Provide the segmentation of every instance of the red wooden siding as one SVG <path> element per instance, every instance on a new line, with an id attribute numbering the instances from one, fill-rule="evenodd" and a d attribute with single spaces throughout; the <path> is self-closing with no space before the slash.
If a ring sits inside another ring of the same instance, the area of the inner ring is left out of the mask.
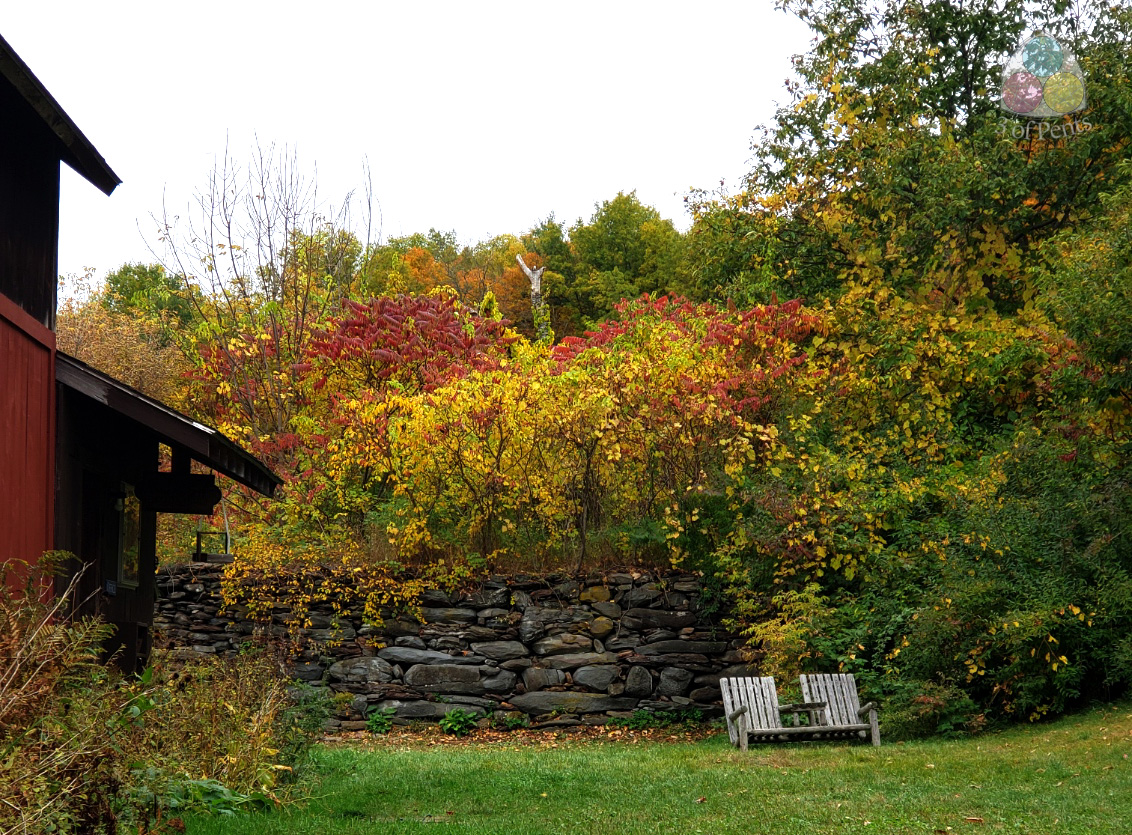
<path id="1" fill-rule="evenodd" d="M 0 294 L 0 563 L 10 559 L 35 560 L 44 551 L 52 548 L 54 515 L 54 343 L 54 334 Z"/>

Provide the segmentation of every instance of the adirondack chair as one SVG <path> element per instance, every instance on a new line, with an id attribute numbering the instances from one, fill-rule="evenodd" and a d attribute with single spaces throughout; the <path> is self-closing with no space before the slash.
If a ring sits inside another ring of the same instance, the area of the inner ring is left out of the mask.
<path id="1" fill-rule="evenodd" d="M 825 731 L 826 725 L 816 719 L 825 706 L 818 704 L 779 704 L 773 677 L 738 677 L 720 679 L 725 714 L 730 741 L 742 751 L 747 751 L 749 740 L 760 741 L 784 741 L 789 739 L 808 738 Z M 783 713 L 794 714 L 793 726 L 784 725 L 781 718 Z M 798 725 L 798 716 L 803 713 L 810 714 L 810 725 Z"/>
<path id="2" fill-rule="evenodd" d="M 817 723 L 823 727 L 824 736 L 830 738 L 871 738 L 872 745 L 879 746 L 880 738 L 876 704 L 872 702 L 860 706 L 854 676 L 849 674 L 800 675 L 800 683 L 804 701 L 825 702 L 828 708 L 816 717 Z"/>

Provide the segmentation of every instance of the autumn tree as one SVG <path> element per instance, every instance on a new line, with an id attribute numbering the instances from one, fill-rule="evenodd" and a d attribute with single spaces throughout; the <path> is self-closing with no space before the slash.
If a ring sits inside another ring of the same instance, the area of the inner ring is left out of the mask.
<path id="1" fill-rule="evenodd" d="M 357 239 L 354 226 L 369 230 L 368 202 L 350 195 L 336 209 L 328 210 L 314 183 L 305 177 L 293 152 L 260 147 L 246 169 L 226 155 L 210 174 L 207 183 L 184 218 L 167 209 L 158 221 L 165 271 L 183 281 L 200 325 L 183 335 L 182 348 L 195 365 L 194 407 L 218 423 L 220 429 L 288 473 L 293 467 L 283 440 L 293 435 L 305 395 L 295 369 L 328 315 L 340 309 L 357 272 L 368 270 L 361 261 L 369 252 L 369 242 Z"/>
<path id="2" fill-rule="evenodd" d="M 441 232 L 431 228 L 428 233 L 415 233 L 410 235 L 393 237 L 382 243 L 374 243 L 365 257 L 365 270 L 359 276 L 355 296 L 365 298 L 403 293 L 424 293 L 450 283 L 449 267 L 459 255 L 459 246 L 455 232 Z"/>
<path id="3" fill-rule="evenodd" d="M 1117 427 L 1123 420 L 1122 414 L 1132 408 L 1132 186 L 1126 184 L 1112 193 L 1102 196 L 1100 207 L 1089 220 L 1061 233 L 1046 244 L 1047 255 L 1033 276 L 1040 292 L 1039 302 L 1078 344 L 1094 364 L 1091 379 L 1079 381 L 1083 394 L 1112 410 Z"/>
<path id="4" fill-rule="evenodd" d="M 853 281 L 882 281 L 909 295 L 933 294 L 952 303 L 990 304 L 1002 311 L 1016 310 L 1034 297 L 1026 272 L 1042 241 L 1094 209 L 1099 193 L 1127 176 L 1116 164 L 1125 156 L 1131 124 L 1125 105 L 1130 90 L 1128 43 L 1120 34 L 1128 11 L 1100 5 L 1081 17 L 1073 44 L 1088 78 L 1089 105 L 1076 119 L 1090 123 L 1090 130 L 1067 129 L 1070 117 L 1059 123 L 1059 138 L 1014 132 L 1019 123 L 1001 115 L 995 98 L 1003 54 L 1034 21 L 1022 14 L 1021 4 L 871 3 L 855 0 L 787 4 L 813 27 L 817 46 L 795 62 L 800 81 L 791 88 L 793 102 L 782 108 L 755 147 L 757 165 L 742 193 L 697 203 L 697 223 L 708 252 L 723 250 L 732 261 L 732 280 L 773 280 L 789 294 L 816 298 L 836 294 Z M 740 234 L 728 248 L 717 240 L 730 227 Z M 726 286 L 728 277 L 716 275 L 711 283 Z"/>
<path id="5" fill-rule="evenodd" d="M 149 396 L 174 406 L 184 405 L 186 391 L 184 376 L 189 367 L 178 346 L 168 339 L 168 323 L 152 313 L 148 303 L 143 306 L 123 305 L 121 298 L 104 285 L 95 285 L 89 275 L 67 281 L 58 314 L 56 332 L 58 349 L 127 384 Z M 125 273 L 131 266 L 127 265 L 111 276 Z"/>

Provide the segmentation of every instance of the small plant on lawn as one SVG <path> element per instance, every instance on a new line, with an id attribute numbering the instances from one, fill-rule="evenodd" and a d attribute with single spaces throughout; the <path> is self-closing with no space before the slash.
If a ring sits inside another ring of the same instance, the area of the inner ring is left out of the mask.
<path id="1" fill-rule="evenodd" d="M 232 815 L 244 811 L 270 809 L 274 804 L 273 798 L 261 792 L 246 794 L 233 790 L 213 778 L 187 779 L 182 776 L 171 778 L 162 769 L 152 768 L 134 770 L 133 777 L 136 783 L 130 794 L 136 808 L 153 810 L 152 816 L 159 824 L 163 816 L 193 811 L 219 815 Z"/>
<path id="2" fill-rule="evenodd" d="M 340 718 L 348 718 L 354 697 L 353 693 L 345 692 L 336 692 L 329 700 L 331 710 L 334 715 Z"/>
<path id="3" fill-rule="evenodd" d="M 476 724 L 476 714 L 463 709 L 457 708 L 447 712 L 439 722 L 440 727 L 447 733 L 460 737 L 469 734 Z"/>
<path id="4" fill-rule="evenodd" d="M 389 732 L 393 726 L 393 717 L 395 713 L 395 709 L 388 706 L 387 708 L 375 709 L 370 712 L 367 719 L 367 730 L 376 735 L 383 735 Z"/>
<path id="5" fill-rule="evenodd" d="M 524 728 L 529 727 L 529 718 L 525 715 L 515 716 L 509 716 L 497 717 L 493 719 L 492 724 L 495 729 L 500 730 L 512 731 Z"/>

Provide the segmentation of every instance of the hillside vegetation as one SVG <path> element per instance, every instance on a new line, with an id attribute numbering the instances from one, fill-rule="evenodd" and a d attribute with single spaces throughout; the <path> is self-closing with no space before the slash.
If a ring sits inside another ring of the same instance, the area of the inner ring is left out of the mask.
<path id="1" fill-rule="evenodd" d="M 376 243 L 358 239 L 344 214 L 316 213 L 301 180 L 270 175 L 282 162 L 265 152 L 247 169 L 214 172 L 195 230 L 169 226 L 165 265 L 126 265 L 60 315 L 60 345 L 209 422 L 268 461 L 285 480 L 279 501 L 263 505 L 233 487 L 226 492 L 239 555 L 232 579 L 255 578 L 253 606 L 306 603 L 349 587 L 379 606 L 411 602 L 423 581 L 458 584 L 494 568 L 534 571 L 641 561 L 701 570 L 772 672 L 849 670 L 908 736 L 980 727 L 990 719 L 1036 719 L 1126 691 L 1132 679 L 1132 544 L 1129 540 L 1129 382 L 1132 339 L 1132 91 L 1128 9 L 1091 3 L 1038 20 L 1023 2 L 963 4 L 789 0 L 815 32 L 813 51 L 797 58 L 789 101 L 755 143 L 755 168 L 736 193 L 690 194 L 691 228 L 685 234 L 630 194 L 619 194 L 570 227 L 551 217 L 527 231 L 466 246 L 437 230 Z M 1088 105 L 1044 134 L 1023 131 L 995 102 L 1002 59 L 1038 28 L 1072 47 L 1087 77 Z M 191 531 L 168 523 L 161 534 L 167 555 L 187 552 Z M 545 271 L 539 308 L 516 256 Z"/>

